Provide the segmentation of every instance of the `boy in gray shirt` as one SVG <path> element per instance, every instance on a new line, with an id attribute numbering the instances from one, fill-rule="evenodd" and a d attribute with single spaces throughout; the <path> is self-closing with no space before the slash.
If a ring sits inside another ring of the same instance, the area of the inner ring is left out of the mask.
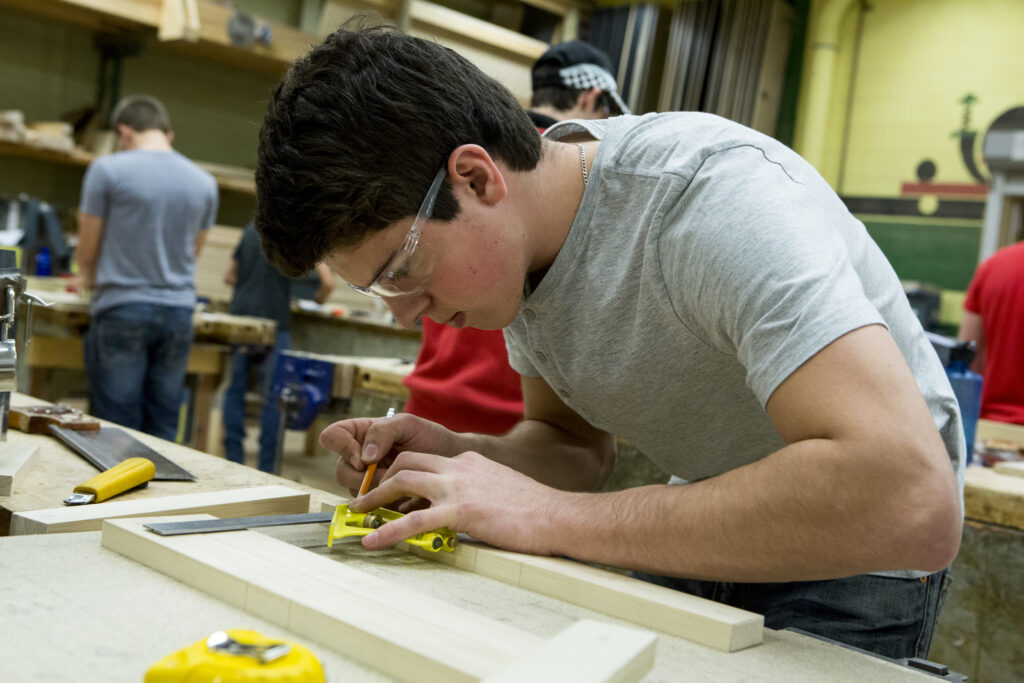
<path id="1" fill-rule="evenodd" d="M 87 170 L 83 183 L 79 217 L 77 257 L 84 288 L 93 289 L 90 326 L 85 341 L 85 365 L 90 385 L 90 412 L 96 416 L 170 440 L 175 439 L 187 365 L 193 335 L 192 316 L 196 302 L 195 264 L 209 228 L 216 218 L 218 195 L 214 178 L 173 149 L 169 116 L 158 99 L 138 95 L 120 101 L 112 114 L 112 124 L 119 136 L 120 152 L 96 159 Z"/>
<path id="2" fill-rule="evenodd" d="M 354 490 L 368 463 L 379 463 L 376 489 L 351 503 L 359 512 L 405 499 L 410 514 L 362 539 L 367 548 L 383 548 L 413 534 L 446 525 L 499 547 L 541 554 L 562 555 L 631 569 L 654 581 L 763 613 L 770 628 L 798 627 L 895 658 L 926 654 L 950 563 L 959 546 L 964 445 L 955 398 L 891 268 L 865 231 L 811 166 L 777 142 L 725 120 L 702 114 L 666 114 L 558 124 L 540 140 L 509 92 L 453 52 L 434 44 L 384 30 L 340 30 L 294 65 L 273 96 L 261 135 L 257 223 L 269 258 L 288 273 L 324 259 L 357 290 L 383 297 L 400 323 L 411 326 L 423 317 L 458 327 L 505 328 L 510 361 L 522 377 L 526 418 L 505 436 L 458 434 L 410 415 L 336 422 L 321 434 L 321 444 L 339 453 L 338 481 Z M 685 484 L 596 493 L 614 466 L 614 436 L 627 437 Z"/>

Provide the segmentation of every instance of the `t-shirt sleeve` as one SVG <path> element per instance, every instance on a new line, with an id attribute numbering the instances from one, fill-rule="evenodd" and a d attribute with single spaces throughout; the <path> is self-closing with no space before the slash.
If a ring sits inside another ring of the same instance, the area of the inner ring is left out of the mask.
<path id="1" fill-rule="evenodd" d="M 206 230 L 211 228 L 214 224 L 216 220 L 219 204 L 219 195 L 216 183 L 211 176 L 211 188 L 209 193 L 209 197 L 207 211 L 203 221 L 200 226 L 200 230 Z"/>
<path id="2" fill-rule="evenodd" d="M 89 165 L 84 175 L 79 210 L 83 213 L 98 217 L 106 220 L 110 201 L 110 182 L 109 175 L 101 161 L 97 160 Z"/>
<path id="3" fill-rule="evenodd" d="M 668 211 L 659 249 L 669 298 L 683 325 L 717 351 L 735 357 L 745 369 L 747 383 L 763 407 L 780 384 L 793 372 L 832 341 L 857 328 L 884 321 L 866 295 L 841 233 L 845 230 L 864 230 L 827 191 L 818 175 L 809 173 L 792 152 L 780 162 L 753 145 L 719 152 L 706 160 L 690 181 L 677 206 Z"/>
<path id="4" fill-rule="evenodd" d="M 504 335 L 509 364 L 519 375 L 527 377 L 537 377 L 541 376 L 540 371 L 536 368 L 522 351 L 518 340 L 516 331 L 514 331 L 512 326 L 504 328 Z"/>

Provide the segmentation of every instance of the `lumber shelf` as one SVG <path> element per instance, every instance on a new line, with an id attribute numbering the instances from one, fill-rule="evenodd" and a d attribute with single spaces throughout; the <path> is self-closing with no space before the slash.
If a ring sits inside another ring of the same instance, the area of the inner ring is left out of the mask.
<path id="1" fill-rule="evenodd" d="M 333 681 L 386 682 L 394 678 L 296 633 L 102 547 L 100 531 L 73 534 L 0 538 L 0 575 L 4 576 L 5 637 L 0 642 L 5 679 L 24 681 L 63 680 L 69 671 L 101 672 L 105 683 L 138 682 L 146 668 L 163 657 L 223 628 L 249 628 L 311 647 Z M 354 543 L 337 542 L 330 552 L 323 545 L 326 525 L 245 532 L 273 535 L 387 582 L 390 586 L 427 595 L 493 620 L 505 622 L 550 642 L 575 622 L 584 619 L 629 627 L 626 623 L 568 603 L 392 549 L 370 553 Z M 931 677 L 800 635 L 766 629 L 763 645 L 734 653 L 724 653 L 665 634 L 658 635 L 652 671 L 641 679 L 646 682 L 699 680 L 818 681 L 856 682 L 935 681 Z"/>

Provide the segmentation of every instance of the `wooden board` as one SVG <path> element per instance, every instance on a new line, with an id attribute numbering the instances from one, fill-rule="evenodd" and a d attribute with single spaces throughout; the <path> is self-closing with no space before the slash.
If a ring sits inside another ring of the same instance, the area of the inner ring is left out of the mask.
<path id="1" fill-rule="evenodd" d="M 210 513 L 222 517 L 236 517 L 281 514 L 304 513 L 309 509 L 310 494 L 282 486 L 274 485 L 209 493 L 198 493 L 124 501 L 114 501 L 95 504 L 45 509 L 13 514 L 10 535 L 58 533 L 99 530 L 104 520 L 159 515 Z"/>
<path id="2" fill-rule="evenodd" d="M 979 419 L 977 424 L 976 433 L 976 438 L 980 440 L 987 439 L 996 439 L 1000 441 L 1005 441 L 1017 444 L 1020 447 L 1024 448 L 1024 426 L 982 419 Z"/>
<path id="3" fill-rule="evenodd" d="M 653 668 L 656 639 L 653 633 L 587 620 L 580 620 L 542 645 L 528 656 L 486 679 L 485 683 L 564 683 L 574 681 L 582 683 L 597 683 L 637 680 Z"/>
<path id="4" fill-rule="evenodd" d="M 271 346 L 275 344 L 277 323 L 273 320 L 249 316 L 234 315 L 223 313 L 197 312 L 193 318 L 195 339 L 235 345 L 256 345 Z"/>
<path id="5" fill-rule="evenodd" d="M 978 521 L 987 522 L 1024 530 L 1024 478 L 1005 475 L 991 468 L 972 466 L 966 469 L 964 497 L 966 518 Z"/>
<path id="6" fill-rule="evenodd" d="M 1006 475 L 1020 477 L 1024 477 L 1024 462 L 1005 462 L 1001 463 L 997 463 L 994 468 L 996 472 Z"/>
<path id="7" fill-rule="evenodd" d="M 11 494 L 16 486 L 20 486 L 22 480 L 32 469 L 38 461 L 39 455 L 39 445 L 25 444 L 16 444 L 2 443 L 0 447 L 0 496 L 7 496 Z"/>
<path id="8" fill-rule="evenodd" d="M 410 681 L 473 681 L 499 673 L 508 666 L 520 666 L 542 648 L 543 639 L 515 627 L 454 606 L 445 601 L 405 589 L 327 558 L 253 531 L 162 537 L 146 531 L 143 526 L 144 520 L 109 520 L 103 524 L 102 545 L 218 598 L 398 678 Z M 622 627 L 614 627 L 601 639 L 609 651 L 604 660 L 618 668 L 596 680 L 637 680 L 650 669 L 653 633 L 634 638 L 615 638 Z M 584 655 L 576 649 L 567 654 L 571 661 Z M 603 624 L 589 627 L 604 635 Z M 614 677 L 623 668 L 632 675 Z"/>
<path id="9" fill-rule="evenodd" d="M 763 642 L 764 616 L 566 559 L 535 556 L 500 550 L 476 542 L 459 542 L 454 553 L 432 553 L 401 543 L 399 547 L 420 556 L 449 564 L 506 583 L 549 596 L 648 628 L 689 640 L 725 652 L 734 652 Z M 332 507 L 324 504 L 321 511 L 330 511 Z"/>

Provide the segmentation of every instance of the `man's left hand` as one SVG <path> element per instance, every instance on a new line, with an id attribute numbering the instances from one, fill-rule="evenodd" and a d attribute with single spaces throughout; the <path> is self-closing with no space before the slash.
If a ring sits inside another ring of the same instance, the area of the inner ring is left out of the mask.
<path id="1" fill-rule="evenodd" d="M 403 518 L 383 524 L 375 533 L 363 537 L 362 542 L 367 549 L 384 549 L 417 534 L 445 527 L 501 548 L 535 554 L 550 554 L 544 541 L 543 526 L 553 516 L 543 513 L 544 508 L 552 507 L 558 492 L 510 468 L 495 462 L 475 452 L 466 452 L 452 458 L 416 452 L 401 452 L 378 487 L 351 502 L 350 509 L 356 512 L 366 512 L 404 498 L 423 499 L 430 502 L 430 507 L 407 513 Z"/>

